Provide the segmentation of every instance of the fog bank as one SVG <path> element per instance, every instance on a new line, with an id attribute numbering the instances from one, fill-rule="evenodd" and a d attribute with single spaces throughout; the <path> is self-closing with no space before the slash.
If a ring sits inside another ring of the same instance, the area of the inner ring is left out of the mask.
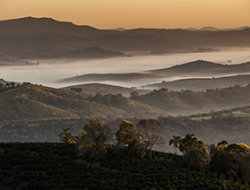
<path id="1" fill-rule="evenodd" d="M 232 50 L 230 51 L 217 52 L 197 53 L 169 54 L 170 55 L 154 56 L 126 57 L 122 58 L 87 60 L 32 60 L 32 61 L 41 63 L 38 65 L 33 65 L 17 66 L 13 65 L 9 66 L 1 66 L 0 73 L 0 78 L 10 81 L 23 82 L 30 82 L 58 88 L 71 85 L 75 85 L 76 83 L 68 84 L 70 83 L 57 83 L 58 80 L 79 75 L 94 73 L 120 73 L 141 72 L 154 69 L 165 68 L 197 60 L 205 60 L 225 64 L 235 64 L 244 63 L 250 61 L 250 55 L 249 50 Z M 150 81 L 143 81 L 129 83 L 110 81 L 104 81 L 101 83 L 105 83 L 129 87 L 134 86 L 144 85 Z M 168 81 L 176 80 L 181 78 L 177 76 L 176 77 L 165 79 Z M 156 79 L 149 82 L 151 83 L 159 82 L 162 80 Z M 231 59 L 231 63 L 226 61 Z"/>

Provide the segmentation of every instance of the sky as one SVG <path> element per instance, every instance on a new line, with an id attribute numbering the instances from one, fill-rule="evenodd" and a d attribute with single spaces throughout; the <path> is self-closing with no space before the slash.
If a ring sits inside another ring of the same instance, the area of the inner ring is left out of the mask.
<path id="1" fill-rule="evenodd" d="M 137 28 L 187 28 L 191 27 L 196 28 L 200 28 L 206 26 L 213 26 L 219 28 L 231 28 L 245 26 L 250 26 L 250 0 L 0 0 L 0 20 L 12 19 L 30 16 L 35 17 L 47 17 L 62 21 L 68 21 L 78 25 L 89 25 L 101 29 L 114 29 L 120 27 L 128 29 Z"/>

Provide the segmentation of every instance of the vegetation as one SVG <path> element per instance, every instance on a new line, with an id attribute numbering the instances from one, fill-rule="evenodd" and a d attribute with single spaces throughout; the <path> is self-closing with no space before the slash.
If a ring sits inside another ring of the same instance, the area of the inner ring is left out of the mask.
<path id="1" fill-rule="evenodd" d="M 80 118 L 82 117 L 91 119 L 94 118 L 106 118 L 109 120 L 114 120 L 118 118 L 147 118 L 151 117 L 156 118 L 160 115 L 166 117 L 170 115 L 184 115 L 195 114 L 203 112 L 209 112 L 212 110 L 227 109 L 231 108 L 231 111 L 220 113 L 218 111 L 211 114 L 203 114 L 199 116 L 192 117 L 199 120 L 204 119 L 209 119 L 212 117 L 228 116 L 233 114 L 239 116 L 248 117 L 250 112 L 248 106 L 250 99 L 249 95 L 250 91 L 250 86 L 226 88 L 221 90 L 209 90 L 205 92 L 198 92 L 188 91 L 176 92 L 163 89 L 146 94 L 137 96 L 133 94 L 132 99 L 129 99 L 120 94 L 109 94 L 103 95 L 98 92 L 95 96 L 82 93 L 76 88 L 70 91 L 61 89 L 57 89 L 26 83 L 19 86 L 11 86 L 7 88 L 0 88 L 0 122 L 15 120 L 37 120 L 59 118 Z M 233 110 L 235 106 L 238 110 Z"/>
<path id="2" fill-rule="evenodd" d="M 180 144 L 182 140 L 180 136 L 177 136 L 173 135 L 173 139 L 169 140 L 169 146 L 171 146 L 173 144 L 174 149 L 176 150 L 175 153 L 176 155 L 177 153 L 177 151 Z"/>
<path id="3" fill-rule="evenodd" d="M 85 130 L 79 135 L 78 148 L 80 150 L 87 153 L 88 154 L 92 157 L 98 159 L 102 158 L 105 153 L 106 144 L 111 140 L 112 136 L 112 134 L 110 128 L 106 125 L 102 124 L 100 121 L 94 120 L 92 120 L 85 124 L 85 125 L 83 129 Z"/>
<path id="4" fill-rule="evenodd" d="M 153 119 L 147 120 L 143 119 L 138 121 L 137 125 L 133 122 L 124 120 L 120 123 L 118 131 L 115 134 L 117 143 L 111 141 L 112 137 L 111 129 L 108 126 L 97 120 L 90 120 L 84 125 L 83 130 L 76 139 L 69 131 L 69 128 L 62 128 L 63 132 L 59 134 L 59 139 L 64 143 L 0 143 L 0 185 L 5 189 L 15 189 L 19 190 L 38 189 L 129 189 L 192 189 L 238 189 L 242 190 L 249 189 L 249 184 L 250 180 L 249 175 L 250 171 L 249 167 L 250 149 L 246 144 L 227 144 L 226 140 L 220 141 L 211 156 L 206 151 L 203 141 L 199 140 L 194 134 L 186 134 L 184 138 L 175 135 L 170 141 L 176 144 L 181 149 L 183 148 L 184 155 L 180 156 L 169 153 L 159 152 L 152 150 L 152 135 L 163 130 L 158 121 Z"/>
<path id="5" fill-rule="evenodd" d="M 64 128 L 64 127 L 61 129 L 64 131 L 59 134 L 59 140 L 63 142 L 63 143 L 67 143 L 69 144 L 74 143 L 76 142 L 76 138 L 69 132 L 70 129 L 68 128 Z"/>

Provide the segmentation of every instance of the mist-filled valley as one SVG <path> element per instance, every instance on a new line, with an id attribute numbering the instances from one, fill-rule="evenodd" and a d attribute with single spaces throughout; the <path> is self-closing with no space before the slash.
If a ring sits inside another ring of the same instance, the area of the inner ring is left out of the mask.
<path id="1" fill-rule="evenodd" d="M 136 189 L 140 190 L 165 189 L 239 189 L 250 189 L 250 123 L 250 27 L 219 29 L 212 27 L 204 27 L 200 29 L 121 29 L 103 30 L 88 26 L 58 21 L 48 18 L 25 17 L 19 19 L 0 21 L 0 177 L 0 188 L 21 190 L 39 189 L 105 189 Z"/>
<path id="2" fill-rule="evenodd" d="M 12 62 L 0 60 L 0 63 L 5 63 L 5 65 L 1 67 L 0 73 L 2 78 L 8 81 L 23 82 L 30 82 L 36 84 L 41 84 L 48 86 L 59 88 L 61 87 L 79 84 L 95 82 L 116 85 L 120 85 L 126 87 L 137 87 L 151 83 L 162 82 L 163 80 L 167 81 L 171 81 L 186 78 L 192 78 L 192 76 L 167 76 L 159 78 L 142 79 L 130 81 L 129 80 L 119 81 L 113 80 L 111 81 L 107 80 L 91 81 L 83 82 L 85 81 L 58 83 L 58 81 L 62 79 L 87 74 L 105 74 L 128 73 L 142 73 L 151 70 L 167 68 L 177 65 L 179 65 L 198 60 L 202 60 L 229 65 L 234 64 L 247 63 L 250 59 L 249 50 L 241 50 L 238 49 L 234 50 L 230 50 L 217 52 L 197 53 L 182 53 L 166 55 L 150 56 L 149 55 L 145 56 L 125 57 L 119 58 L 95 59 L 85 59 L 81 60 L 77 59 L 51 59 L 46 60 L 40 59 L 24 59 L 20 62 L 24 64 L 18 66 L 18 61 Z M 217 74 L 217 77 L 228 75 L 222 72 Z M 201 74 L 205 77 L 207 75 Z"/>

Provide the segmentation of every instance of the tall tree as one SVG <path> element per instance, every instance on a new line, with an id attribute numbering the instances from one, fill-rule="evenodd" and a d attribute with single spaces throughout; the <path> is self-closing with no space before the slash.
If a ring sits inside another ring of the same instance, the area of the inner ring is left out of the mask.
<path id="1" fill-rule="evenodd" d="M 107 151 L 105 150 L 107 142 L 112 139 L 112 136 L 111 129 L 106 125 L 97 120 L 92 120 L 90 121 L 84 125 L 84 130 L 79 136 L 79 140 L 78 147 L 80 150 L 88 152 L 89 154 L 97 159 L 101 158 L 105 153 Z"/>
<path id="2" fill-rule="evenodd" d="M 63 143 L 67 143 L 72 144 L 70 143 L 75 143 L 77 139 L 70 133 L 70 129 L 68 128 L 64 128 L 63 126 L 62 131 L 64 131 L 60 133 L 59 136 L 59 140 L 63 142 Z"/>
<path id="3" fill-rule="evenodd" d="M 151 158 L 152 153 L 152 149 L 154 145 L 163 146 L 165 142 L 164 141 L 162 137 L 159 133 L 163 131 L 163 127 L 161 126 L 160 122 L 154 119 L 143 119 L 138 122 L 137 127 L 140 131 L 142 131 L 145 136 L 144 139 L 145 142 L 148 150 L 149 150 L 149 154 Z"/>
<path id="4" fill-rule="evenodd" d="M 121 123 L 119 126 L 119 130 L 115 133 L 116 139 L 118 142 L 118 146 L 122 145 L 121 144 L 128 147 L 129 154 L 132 156 L 135 155 L 142 157 L 145 155 L 145 149 L 146 147 L 142 140 L 145 136 L 142 131 L 136 129 L 135 123 L 125 120 L 121 122 Z"/>
<path id="5" fill-rule="evenodd" d="M 185 152 L 183 158 L 184 163 L 188 165 L 189 166 L 194 169 L 199 170 L 203 169 L 208 163 L 209 165 L 210 160 L 210 156 L 206 151 L 205 149 L 201 149 L 196 147 L 194 148 L 192 148 Z"/>
<path id="6" fill-rule="evenodd" d="M 188 134 L 190 133 L 186 134 L 184 140 L 183 138 L 179 146 L 179 150 L 182 152 L 188 151 L 188 150 L 192 148 L 197 148 L 195 147 L 199 148 L 204 149 L 206 145 L 205 145 L 204 141 L 200 140 L 198 140 L 197 136 L 196 138 L 194 134 Z"/>
<path id="7" fill-rule="evenodd" d="M 174 153 L 177 154 L 177 151 L 182 139 L 181 140 L 181 136 L 177 136 L 173 135 L 173 139 L 169 140 L 169 145 L 170 147 L 173 143 L 173 146 L 176 152 Z"/>

